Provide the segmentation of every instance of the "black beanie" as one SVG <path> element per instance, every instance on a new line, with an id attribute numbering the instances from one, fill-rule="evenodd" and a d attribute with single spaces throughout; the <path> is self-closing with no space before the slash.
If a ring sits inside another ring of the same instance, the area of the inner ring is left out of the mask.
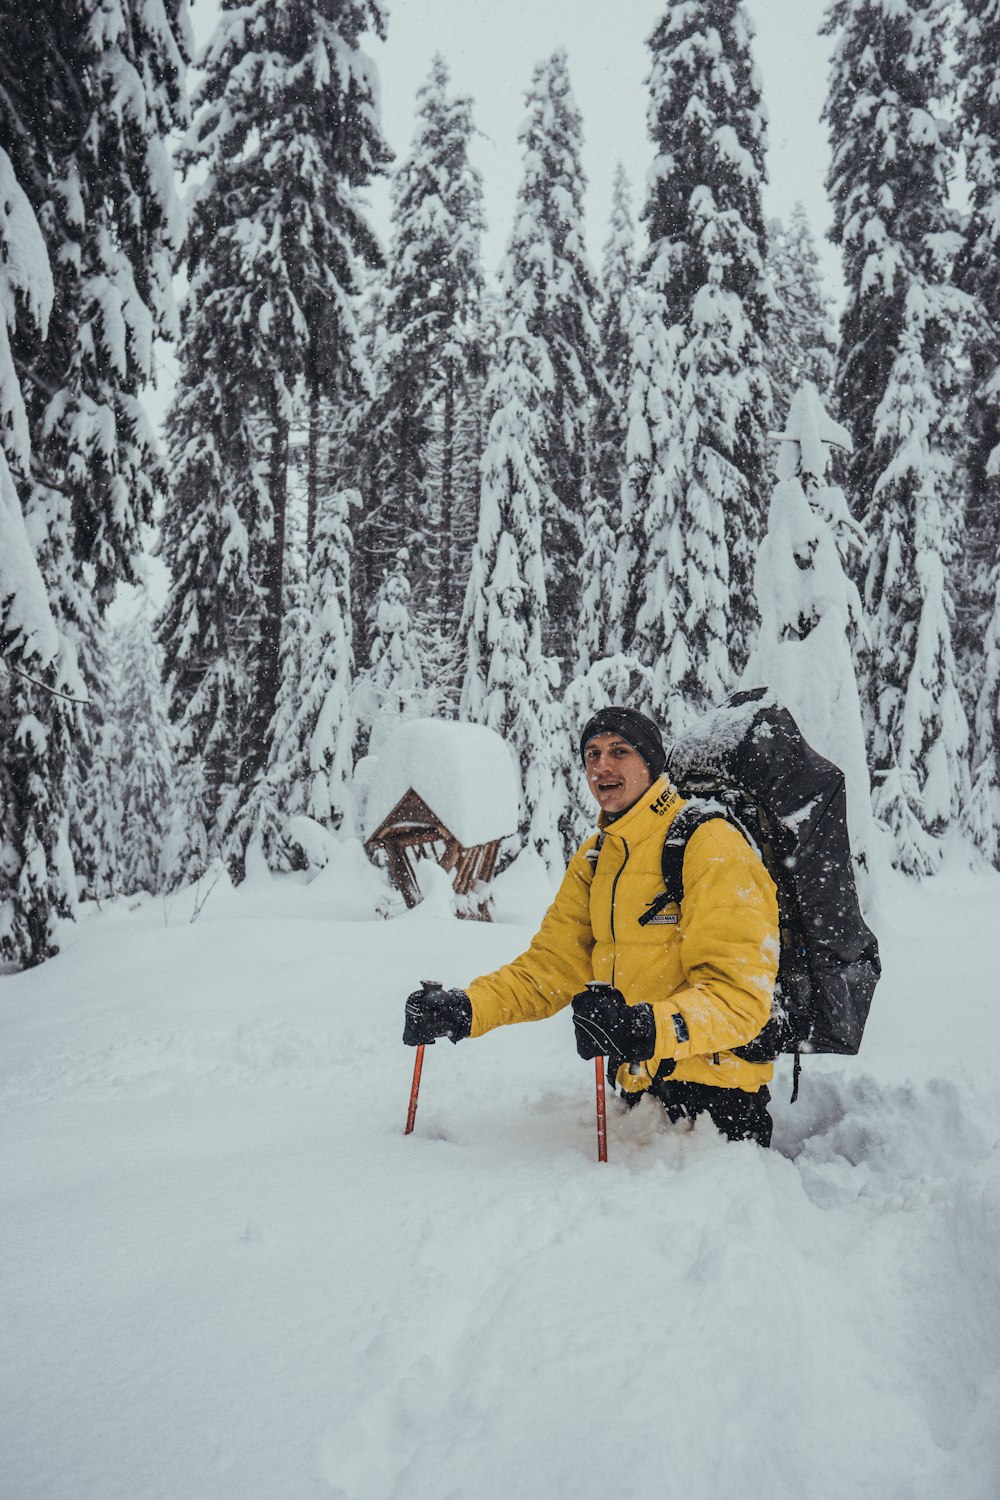
<path id="1" fill-rule="evenodd" d="M 636 710 L 622 707 L 609 706 L 598 711 L 588 720 L 581 735 L 580 753 L 583 760 L 587 743 L 597 735 L 604 733 L 616 733 L 634 748 L 645 762 L 653 779 L 657 779 L 664 770 L 666 757 L 659 729 L 650 718 Z"/>

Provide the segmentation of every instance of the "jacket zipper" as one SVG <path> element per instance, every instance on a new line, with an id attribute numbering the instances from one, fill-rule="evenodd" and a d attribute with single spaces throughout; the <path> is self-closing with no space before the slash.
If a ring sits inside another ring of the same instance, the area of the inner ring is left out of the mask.
<path id="1" fill-rule="evenodd" d="M 613 881 L 611 893 L 610 928 L 612 943 L 615 939 L 615 922 L 614 917 L 615 899 L 618 882 L 629 860 L 630 852 L 627 842 L 622 840 L 625 850 L 625 857 Z M 612 985 L 615 981 L 616 959 L 616 954 L 613 949 L 612 974 Z"/>

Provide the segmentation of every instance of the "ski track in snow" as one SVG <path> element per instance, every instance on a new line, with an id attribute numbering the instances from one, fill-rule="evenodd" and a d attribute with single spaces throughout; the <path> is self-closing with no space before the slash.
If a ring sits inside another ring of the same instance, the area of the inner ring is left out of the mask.
<path id="1" fill-rule="evenodd" d="M 267 880 L 211 901 L 197 923 L 165 926 L 157 904 L 85 918 L 52 964 L 0 982 L 2 1324 L 0 1495 L 6 1500 L 548 1500 L 583 1500 L 634 1489 L 662 1497 L 851 1500 L 994 1500 L 1000 1488 L 1000 1313 L 995 1292 L 1000 1236 L 1000 1101 L 981 1059 L 996 1055 L 1000 1024 L 987 999 L 997 966 L 997 878 L 952 872 L 920 888 L 889 883 L 877 923 L 886 969 L 859 1059 L 806 1059 L 800 1101 L 790 1106 L 788 1065 L 774 1083 L 775 1151 L 723 1143 L 708 1124 L 679 1132 L 647 1100 L 631 1113 L 609 1098 L 609 1166 L 595 1164 L 592 1069 L 575 1058 L 568 1018 L 428 1050 L 415 1135 L 401 1136 L 413 1057 L 399 1045 L 403 995 L 425 974 L 458 984 L 520 950 L 527 929 L 454 922 L 418 910 L 389 922 L 331 922 L 315 888 Z"/>

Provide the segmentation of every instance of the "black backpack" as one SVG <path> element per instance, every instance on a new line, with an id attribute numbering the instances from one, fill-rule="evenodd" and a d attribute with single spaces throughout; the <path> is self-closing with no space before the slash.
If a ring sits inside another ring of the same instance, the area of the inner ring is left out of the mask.
<path id="1" fill-rule="evenodd" d="M 790 712 L 775 702 L 766 688 L 739 692 L 680 737 L 668 752 L 667 769 L 674 786 L 689 800 L 673 822 L 663 848 L 662 863 L 666 893 L 655 905 L 680 902 L 683 894 L 683 858 L 687 841 L 701 823 L 721 816 L 736 826 L 757 850 L 777 886 L 781 943 L 772 1016 L 759 1036 L 735 1053 L 751 1062 L 771 1061 L 784 1052 L 796 1053 L 794 1101 L 802 1052 L 857 1054 L 874 991 L 881 969 L 877 941 L 860 912 L 848 835 L 844 773 L 808 746 Z"/>

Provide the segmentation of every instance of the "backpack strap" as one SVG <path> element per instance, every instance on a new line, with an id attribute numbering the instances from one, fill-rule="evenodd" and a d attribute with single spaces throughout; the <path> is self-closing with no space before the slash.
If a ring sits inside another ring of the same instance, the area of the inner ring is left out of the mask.
<path id="1" fill-rule="evenodd" d="M 721 804 L 697 798 L 688 800 L 672 822 L 665 839 L 661 856 L 661 865 L 668 901 L 680 904 L 683 898 L 683 861 L 688 841 L 698 827 L 707 822 L 719 818 L 732 823 L 732 818 Z"/>
<path id="2" fill-rule="evenodd" d="M 593 848 L 587 851 L 584 858 L 591 863 L 592 867 L 596 867 L 605 839 L 605 833 L 602 829 L 598 834 L 596 842 Z"/>
<path id="3" fill-rule="evenodd" d="M 721 804 L 693 798 L 688 800 L 674 819 L 667 833 L 661 855 L 661 868 L 665 889 L 652 903 L 639 920 L 639 925 L 648 925 L 670 904 L 680 905 L 683 898 L 683 861 L 688 841 L 701 824 L 721 817 L 743 831 L 735 820 Z"/>

